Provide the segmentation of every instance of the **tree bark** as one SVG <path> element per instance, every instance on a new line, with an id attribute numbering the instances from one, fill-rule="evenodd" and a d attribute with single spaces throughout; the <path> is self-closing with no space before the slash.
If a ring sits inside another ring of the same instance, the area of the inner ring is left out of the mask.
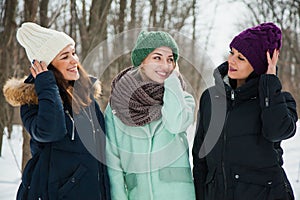
<path id="1" fill-rule="evenodd" d="M 30 21 L 35 22 L 37 21 L 37 17 L 39 2 L 38 0 L 31 1 L 33 0 L 25 0 L 24 7 L 25 12 L 24 13 L 24 17 L 25 21 Z M 22 172 L 26 164 L 31 157 L 30 148 L 30 136 L 26 131 L 24 127 L 22 133 L 23 137 L 22 156 Z M 44 4 L 46 3 L 42 1 L 41 4 L 43 7 L 41 11 L 40 15 L 44 15 L 43 16 L 43 23 L 46 23 L 47 19 L 48 19 L 47 16 L 44 16 L 47 12 L 47 5 Z M 27 55 L 19 61 L 19 63 L 28 63 Z M 25 66 L 21 65 L 21 68 L 24 69 L 24 67 Z M 25 72 L 23 71 L 22 71 L 24 76 Z M 49 24 L 43 24 L 46 26 Z M 24 51 L 23 47 L 22 50 L 23 51 Z"/>
<path id="2" fill-rule="evenodd" d="M 1 20 L 1 25 L 3 30 L 0 34 L 0 64 L 1 62 L 0 68 L 1 72 L 0 79 L 0 88 L 4 88 L 3 87 L 8 77 L 10 77 L 13 72 L 12 69 L 12 65 L 14 65 L 13 55 L 15 48 L 14 49 L 15 44 L 14 40 L 16 27 L 16 21 L 15 23 L 17 4 L 17 0 L 6 0 L 4 6 L 5 4 L 4 12 L 4 16 Z M 1 91 L 0 98 L 0 113 L 2 113 L 0 116 L 0 157 L 2 154 L 2 150 L 3 132 L 6 125 L 10 131 L 11 130 L 12 122 L 13 108 L 8 105 L 2 92 Z"/>

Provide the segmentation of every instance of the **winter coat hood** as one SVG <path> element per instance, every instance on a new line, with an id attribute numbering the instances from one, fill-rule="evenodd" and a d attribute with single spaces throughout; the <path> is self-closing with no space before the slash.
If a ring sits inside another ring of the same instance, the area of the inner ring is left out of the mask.
<path id="1" fill-rule="evenodd" d="M 35 89 L 35 85 L 33 84 L 34 80 L 32 75 L 27 76 L 29 77 L 19 78 L 15 78 L 15 77 L 8 79 L 4 85 L 3 89 L 3 93 L 8 103 L 13 106 L 19 106 L 27 104 L 32 104 L 37 105 L 38 103 L 38 98 Z M 93 94 L 94 98 L 98 98 L 101 94 L 101 82 L 94 77 L 90 77 L 90 79 L 92 83 Z"/>

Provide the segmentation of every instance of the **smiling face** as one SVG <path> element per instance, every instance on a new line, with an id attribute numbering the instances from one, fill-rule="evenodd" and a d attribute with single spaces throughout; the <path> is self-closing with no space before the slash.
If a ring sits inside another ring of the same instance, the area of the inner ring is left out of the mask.
<path id="1" fill-rule="evenodd" d="M 140 67 L 142 74 L 143 75 L 147 78 L 155 82 L 159 83 L 163 83 L 165 79 L 169 77 L 175 66 L 175 64 L 172 50 L 168 47 L 159 47 L 152 51 L 143 61 Z"/>
<path id="2" fill-rule="evenodd" d="M 79 79 L 79 75 L 78 68 L 79 60 L 76 53 L 75 52 L 75 47 L 72 45 L 68 45 L 55 57 L 51 63 L 63 76 L 65 80 L 71 81 Z"/>
<path id="3" fill-rule="evenodd" d="M 243 54 L 242 54 L 234 48 L 233 47 L 228 57 L 228 76 L 232 79 L 236 79 L 237 81 L 237 87 L 238 87 L 244 84 L 247 78 L 254 70 L 250 63 L 249 62 Z"/>

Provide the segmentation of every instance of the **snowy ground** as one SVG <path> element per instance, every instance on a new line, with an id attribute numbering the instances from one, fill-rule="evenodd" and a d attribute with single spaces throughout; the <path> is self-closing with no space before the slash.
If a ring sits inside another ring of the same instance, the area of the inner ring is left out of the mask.
<path id="1" fill-rule="evenodd" d="M 2 153 L 2 157 L 0 157 L 0 200 L 11 200 L 15 199 L 18 186 L 19 186 L 21 178 L 20 168 L 21 164 L 22 136 L 21 126 L 14 126 L 12 136 L 10 140 L 7 139 L 7 135 L 4 135 L 3 142 Z M 285 168 L 290 181 L 293 187 L 296 198 L 296 200 L 298 196 L 300 199 L 300 153 L 300 121 L 298 121 L 298 130 L 296 135 L 292 138 L 282 143 L 282 147 L 284 148 L 284 162 L 285 160 L 284 168 Z M 193 136 L 193 134 L 190 135 Z"/>

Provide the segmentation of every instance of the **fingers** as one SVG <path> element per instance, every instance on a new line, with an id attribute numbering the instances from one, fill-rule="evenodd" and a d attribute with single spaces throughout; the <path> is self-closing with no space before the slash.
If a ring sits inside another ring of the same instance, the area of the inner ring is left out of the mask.
<path id="1" fill-rule="evenodd" d="M 176 61 L 175 67 L 173 71 L 174 71 L 174 74 L 175 72 L 178 77 L 180 73 L 179 69 L 179 66 L 177 62 Z"/>
<path id="2" fill-rule="evenodd" d="M 267 56 L 268 64 L 275 64 L 276 66 L 279 57 L 279 53 L 280 51 L 276 49 L 275 49 L 273 53 L 272 58 L 271 57 L 269 51 L 267 51 Z"/>
<path id="3" fill-rule="evenodd" d="M 275 49 L 273 53 L 272 58 L 271 57 L 269 52 L 268 50 L 266 54 L 267 58 L 268 64 L 268 69 L 266 73 L 268 74 L 272 74 L 276 75 L 276 67 L 279 56 L 279 50 Z"/>
<path id="4" fill-rule="evenodd" d="M 48 71 L 47 67 L 45 63 L 45 62 L 42 61 L 38 62 L 37 60 L 33 60 L 32 62 L 32 66 L 30 67 L 30 71 L 34 78 L 36 78 L 37 75 L 45 71 Z"/>

